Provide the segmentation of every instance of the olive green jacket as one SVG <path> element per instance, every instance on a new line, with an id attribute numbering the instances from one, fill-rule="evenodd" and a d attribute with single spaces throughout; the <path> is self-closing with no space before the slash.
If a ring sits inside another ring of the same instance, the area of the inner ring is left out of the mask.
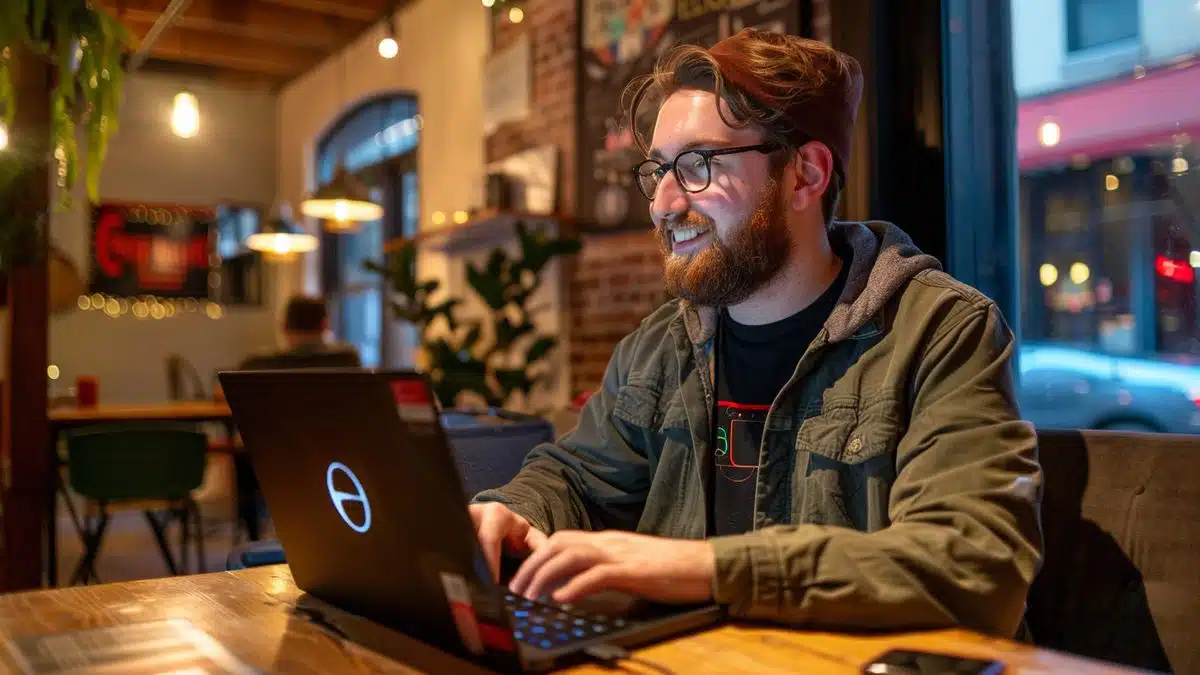
<path id="1" fill-rule="evenodd" d="M 710 539 L 716 554 L 715 598 L 734 616 L 829 628 L 908 629 L 961 626 L 1007 637 L 1017 633 L 1027 592 L 1040 564 L 1042 543 L 1038 511 L 1042 481 L 1034 430 L 1019 417 L 1012 375 L 1014 338 L 993 301 L 942 272 L 936 259 L 919 252 L 908 236 L 890 223 L 836 223 L 831 233 L 835 246 L 854 253 L 841 299 L 769 410 L 762 442 L 753 532 Z M 711 466 L 712 358 L 717 312 L 675 300 L 658 309 L 616 347 L 601 388 L 589 400 L 575 429 L 556 442 L 533 449 L 513 482 L 477 496 L 476 501 L 501 501 L 542 531 L 613 528 L 694 540 L 706 536 L 706 479 Z"/>

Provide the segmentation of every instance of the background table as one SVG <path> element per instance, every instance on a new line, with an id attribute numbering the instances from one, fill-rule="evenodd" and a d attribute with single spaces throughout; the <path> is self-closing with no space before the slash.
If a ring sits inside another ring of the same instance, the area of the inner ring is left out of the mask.
<path id="1" fill-rule="evenodd" d="M 228 435 L 232 438 L 233 416 L 226 402 L 206 401 L 185 401 L 151 404 L 100 404 L 92 406 L 63 406 L 53 407 L 48 410 L 49 436 L 48 453 L 54 466 L 58 466 L 58 443 L 61 432 L 71 429 L 109 424 L 122 424 L 144 422 L 217 422 L 225 425 Z M 51 491 L 47 512 L 46 557 L 46 585 L 52 588 L 57 586 L 58 567 L 57 532 L 57 500 L 59 492 L 63 491 L 64 499 L 70 499 L 56 477 L 55 489 Z M 60 475 L 56 467 L 55 477 Z M 72 518 L 77 518 L 72 511 Z"/>
<path id="2" fill-rule="evenodd" d="M 321 673 L 466 673 L 483 671 L 400 634 L 385 630 L 387 650 L 397 661 L 335 637 L 291 610 L 302 597 L 285 565 L 240 571 L 83 587 L 0 596 L 0 632 L 1 636 L 39 634 L 171 618 L 186 618 L 250 664 L 270 672 Z M 814 675 L 854 675 L 874 656 L 892 648 L 918 648 L 1003 660 L 1009 667 L 1006 674 L 1069 673 L 1076 675 L 1118 675 L 1132 671 L 959 630 L 868 637 L 793 631 L 773 628 L 725 625 L 639 650 L 635 656 L 658 664 L 658 670 L 639 663 L 624 663 L 618 672 L 700 674 L 799 672 Z M 369 623 L 330 608 L 327 615 L 339 626 Z M 614 671 L 599 665 L 587 665 L 565 671 L 581 675 L 611 675 Z M 0 668 L 12 669 L 13 665 L 0 656 Z"/>

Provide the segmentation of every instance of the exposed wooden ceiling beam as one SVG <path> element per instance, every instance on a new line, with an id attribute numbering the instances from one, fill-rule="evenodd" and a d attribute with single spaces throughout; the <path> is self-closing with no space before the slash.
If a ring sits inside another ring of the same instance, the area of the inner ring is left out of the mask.
<path id="1" fill-rule="evenodd" d="M 375 21 L 383 17 L 392 3 L 382 0 L 261 0 L 266 3 L 279 6 L 305 10 L 329 15 L 369 22 Z"/>
<path id="2" fill-rule="evenodd" d="M 154 58 L 191 63 L 224 67 L 229 69 L 254 72 L 287 77 L 294 77 L 306 71 L 326 56 L 327 52 L 323 50 L 255 41 L 197 30 L 175 27 L 163 34 L 155 45 L 151 53 Z M 126 22 L 127 27 L 140 38 L 149 27 L 135 22 Z"/>
<path id="3" fill-rule="evenodd" d="M 363 22 L 299 10 L 267 6 L 261 3 L 227 4 L 214 0 L 193 0 L 188 12 L 174 21 L 173 25 L 180 28 L 272 43 L 316 48 L 330 52 L 361 32 L 368 24 Z M 144 26 L 152 25 L 159 15 L 156 11 L 145 9 L 125 9 L 119 15 L 121 23 L 140 33 Z"/>

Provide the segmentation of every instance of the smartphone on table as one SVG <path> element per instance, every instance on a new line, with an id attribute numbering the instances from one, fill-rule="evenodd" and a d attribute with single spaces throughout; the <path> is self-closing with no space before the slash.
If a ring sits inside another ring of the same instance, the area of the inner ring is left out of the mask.
<path id="1" fill-rule="evenodd" d="M 926 652 L 914 650 L 891 650 L 877 657 L 864 666 L 861 672 L 865 675 L 1001 675 L 1005 670 L 1004 663 L 994 660 L 976 659 L 949 654 Z"/>

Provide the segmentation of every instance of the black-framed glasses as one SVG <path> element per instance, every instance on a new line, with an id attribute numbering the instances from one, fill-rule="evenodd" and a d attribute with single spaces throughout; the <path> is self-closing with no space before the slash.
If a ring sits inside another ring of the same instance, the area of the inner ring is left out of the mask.
<path id="1" fill-rule="evenodd" d="M 710 185 L 712 180 L 711 161 L 715 156 L 754 152 L 768 153 L 780 148 L 777 143 L 767 143 L 727 148 L 686 150 L 678 154 L 673 161 L 665 163 L 650 159 L 645 160 L 636 165 L 632 170 L 640 191 L 649 200 L 653 200 L 659 185 L 668 171 L 672 171 L 682 189 L 693 193 L 702 191 Z"/>

